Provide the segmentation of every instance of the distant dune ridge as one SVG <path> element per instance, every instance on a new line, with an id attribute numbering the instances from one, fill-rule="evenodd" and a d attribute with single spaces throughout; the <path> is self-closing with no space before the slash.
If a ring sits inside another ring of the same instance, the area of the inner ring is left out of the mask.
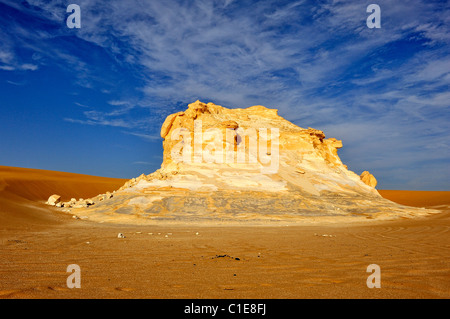
<path id="1" fill-rule="evenodd" d="M 42 225 L 55 222 L 53 215 L 49 214 L 48 209 L 43 209 L 42 203 L 48 200 L 49 194 L 56 192 L 60 195 L 62 200 L 68 200 L 72 197 L 82 197 L 87 198 L 108 190 L 112 191 L 122 185 L 126 180 L 122 179 L 99 177 L 95 176 L 62 172 L 36 169 L 0 166 L 0 225 L 7 227 L 13 226 L 32 225 Z"/>
<path id="2" fill-rule="evenodd" d="M 340 160 L 336 150 L 342 147 L 342 142 L 334 138 L 326 138 L 324 132 L 311 128 L 306 129 L 299 127 L 279 116 L 277 110 L 255 105 L 245 109 L 230 109 L 211 103 L 196 101 L 188 106 L 187 110 L 170 115 L 166 119 L 161 128 L 164 150 L 163 162 L 160 169 L 148 175 L 143 174 L 128 181 L 116 191 L 81 200 L 74 198 L 70 201 L 53 200 L 50 204 L 58 206 L 64 211 L 96 221 L 127 223 L 163 223 L 262 224 L 351 221 L 422 216 L 437 212 L 429 209 L 407 207 L 392 202 L 380 196 L 375 188 L 377 181 L 367 170 L 360 176 L 349 170 Z"/>

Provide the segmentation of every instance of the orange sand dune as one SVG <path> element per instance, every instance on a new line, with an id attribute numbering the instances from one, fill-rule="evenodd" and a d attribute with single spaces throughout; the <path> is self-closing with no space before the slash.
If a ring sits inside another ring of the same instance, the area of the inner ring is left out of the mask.
<path id="1" fill-rule="evenodd" d="M 450 205 L 450 191 L 417 191 L 395 190 L 379 190 L 380 195 L 381 195 L 385 198 L 403 205 L 419 207 L 429 207 L 445 205 Z"/>
<path id="2" fill-rule="evenodd" d="M 71 197 L 80 197 L 87 198 L 95 196 L 103 192 L 116 190 L 124 184 L 127 180 L 125 179 L 109 178 L 78 174 L 43 170 L 23 168 L 0 166 L 0 195 L 5 192 L 16 195 L 28 200 L 37 201 L 46 201 L 50 195 L 55 194 L 61 195 L 63 201 L 70 200 Z"/>
<path id="3" fill-rule="evenodd" d="M 99 224 L 84 220 L 74 220 L 70 215 L 43 204 L 53 192 L 62 195 L 64 201 L 73 197 L 85 198 L 117 189 L 125 180 L 49 171 L 1 166 L 0 171 L 0 298 L 450 298 L 450 235 L 450 192 L 380 191 L 382 196 L 402 204 L 439 207 L 443 213 L 420 219 L 406 219 L 357 225 L 266 227 L 203 227 L 139 226 Z M 68 274 L 66 269 L 69 264 L 77 264 L 81 267 L 82 289 L 70 289 L 65 285 Z M 381 269 L 381 289 L 369 289 L 366 285 L 368 264 L 378 264 Z M 127 238 L 117 239 L 118 232 L 124 233 Z"/>
<path id="4" fill-rule="evenodd" d="M 23 224 L 35 223 L 50 222 L 51 218 L 48 214 L 35 214 L 36 210 L 44 209 L 44 212 L 48 212 L 48 207 L 42 204 L 47 200 L 49 196 L 56 193 L 62 196 L 62 200 L 66 201 L 73 197 L 80 198 L 88 198 L 107 191 L 112 191 L 118 188 L 124 184 L 126 180 L 122 179 L 108 178 L 77 174 L 44 170 L 12 167 L 0 166 L 0 223 L 4 225 L 15 223 L 25 223 Z"/>

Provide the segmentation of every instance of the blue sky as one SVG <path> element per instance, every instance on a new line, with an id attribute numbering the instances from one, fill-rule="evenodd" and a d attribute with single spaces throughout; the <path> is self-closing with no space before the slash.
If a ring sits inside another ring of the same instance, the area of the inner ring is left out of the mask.
<path id="1" fill-rule="evenodd" d="M 46 169 L 114 177 L 130 178 L 156 170 L 162 162 L 162 140 L 158 133 L 166 115 L 185 109 L 188 104 L 198 99 L 231 108 L 258 105 L 279 109 L 279 114 L 299 126 L 323 130 L 327 136 L 343 140 L 344 147 L 338 152 L 341 158 L 356 174 L 368 169 L 377 177 L 379 189 L 450 190 L 450 90 L 450 6 L 447 1 L 394 0 L 390 1 L 241 1 L 225 0 L 184 1 L 158 0 L 96 1 L 92 0 L 46 1 L 34 0 L 22 1 L 0 0 L 0 165 Z M 366 7 L 373 2 L 381 7 L 381 29 L 368 29 Z M 81 29 L 68 29 L 66 8 L 73 2 L 81 7 Z"/>

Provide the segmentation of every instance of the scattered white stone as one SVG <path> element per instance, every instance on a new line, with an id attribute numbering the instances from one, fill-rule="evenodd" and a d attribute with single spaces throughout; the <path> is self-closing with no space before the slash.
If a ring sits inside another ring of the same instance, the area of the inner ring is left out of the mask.
<path id="1" fill-rule="evenodd" d="M 54 194 L 55 195 L 51 195 L 48 199 L 46 203 L 48 205 L 54 206 L 58 203 L 60 203 L 61 196 Z"/>
<path id="2" fill-rule="evenodd" d="M 137 232 L 136 233 L 136 234 L 140 234 L 143 233 L 139 231 Z"/>
<path id="3" fill-rule="evenodd" d="M 84 202 L 80 202 L 73 206 L 73 208 L 85 208 L 89 206 Z"/>
<path id="4" fill-rule="evenodd" d="M 199 235 L 199 232 L 196 232 L 196 235 Z"/>
<path id="5" fill-rule="evenodd" d="M 324 234 L 320 235 L 316 233 L 314 233 L 314 236 L 331 237 L 337 237 L 334 235 Z"/>
<path id="6" fill-rule="evenodd" d="M 123 233 L 118 233 L 117 238 L 126 238 Z"/>
<path id="7" fill-rule="evenodd" d="M 80 219 L 78 216 L 74 215 L 71 217 L 74 219 Z"/>
<path id="8" fill-rule="evenodd" d="M 150 233 L 147 234 L 152 235 L 154 234 L 150 232 Z"/>

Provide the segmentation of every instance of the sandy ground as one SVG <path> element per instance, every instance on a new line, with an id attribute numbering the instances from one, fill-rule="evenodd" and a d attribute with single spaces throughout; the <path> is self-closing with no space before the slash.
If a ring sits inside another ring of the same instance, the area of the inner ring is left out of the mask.
<path id="1" fill-rule="evenodd" d="M 370 222 L 364 225 L 264 227 L 175 227 L 108 225 L 75 219 L 43 204 L 51 193 L 59 193 L 65 201 L 71 197 L 86 198 L 119 188 L 125 180 L 49 171 L 0 166 L 0 298 L 268 298 L 450 298 L 450 192 L 380 191 L 382 196 L 402 204 L 442 209 L 443 213 L 420 219 L 408 219 L 386 222 Z M 72 263 L 81 267 L 81 289 L 67 289 L 67 267 Z M 367 268 L 372 263 L 381 267 L 381 288 L 369 289 L 366 284 Z M 124 239 L 116 238 L 119 232 L 125 235 Z"/>

